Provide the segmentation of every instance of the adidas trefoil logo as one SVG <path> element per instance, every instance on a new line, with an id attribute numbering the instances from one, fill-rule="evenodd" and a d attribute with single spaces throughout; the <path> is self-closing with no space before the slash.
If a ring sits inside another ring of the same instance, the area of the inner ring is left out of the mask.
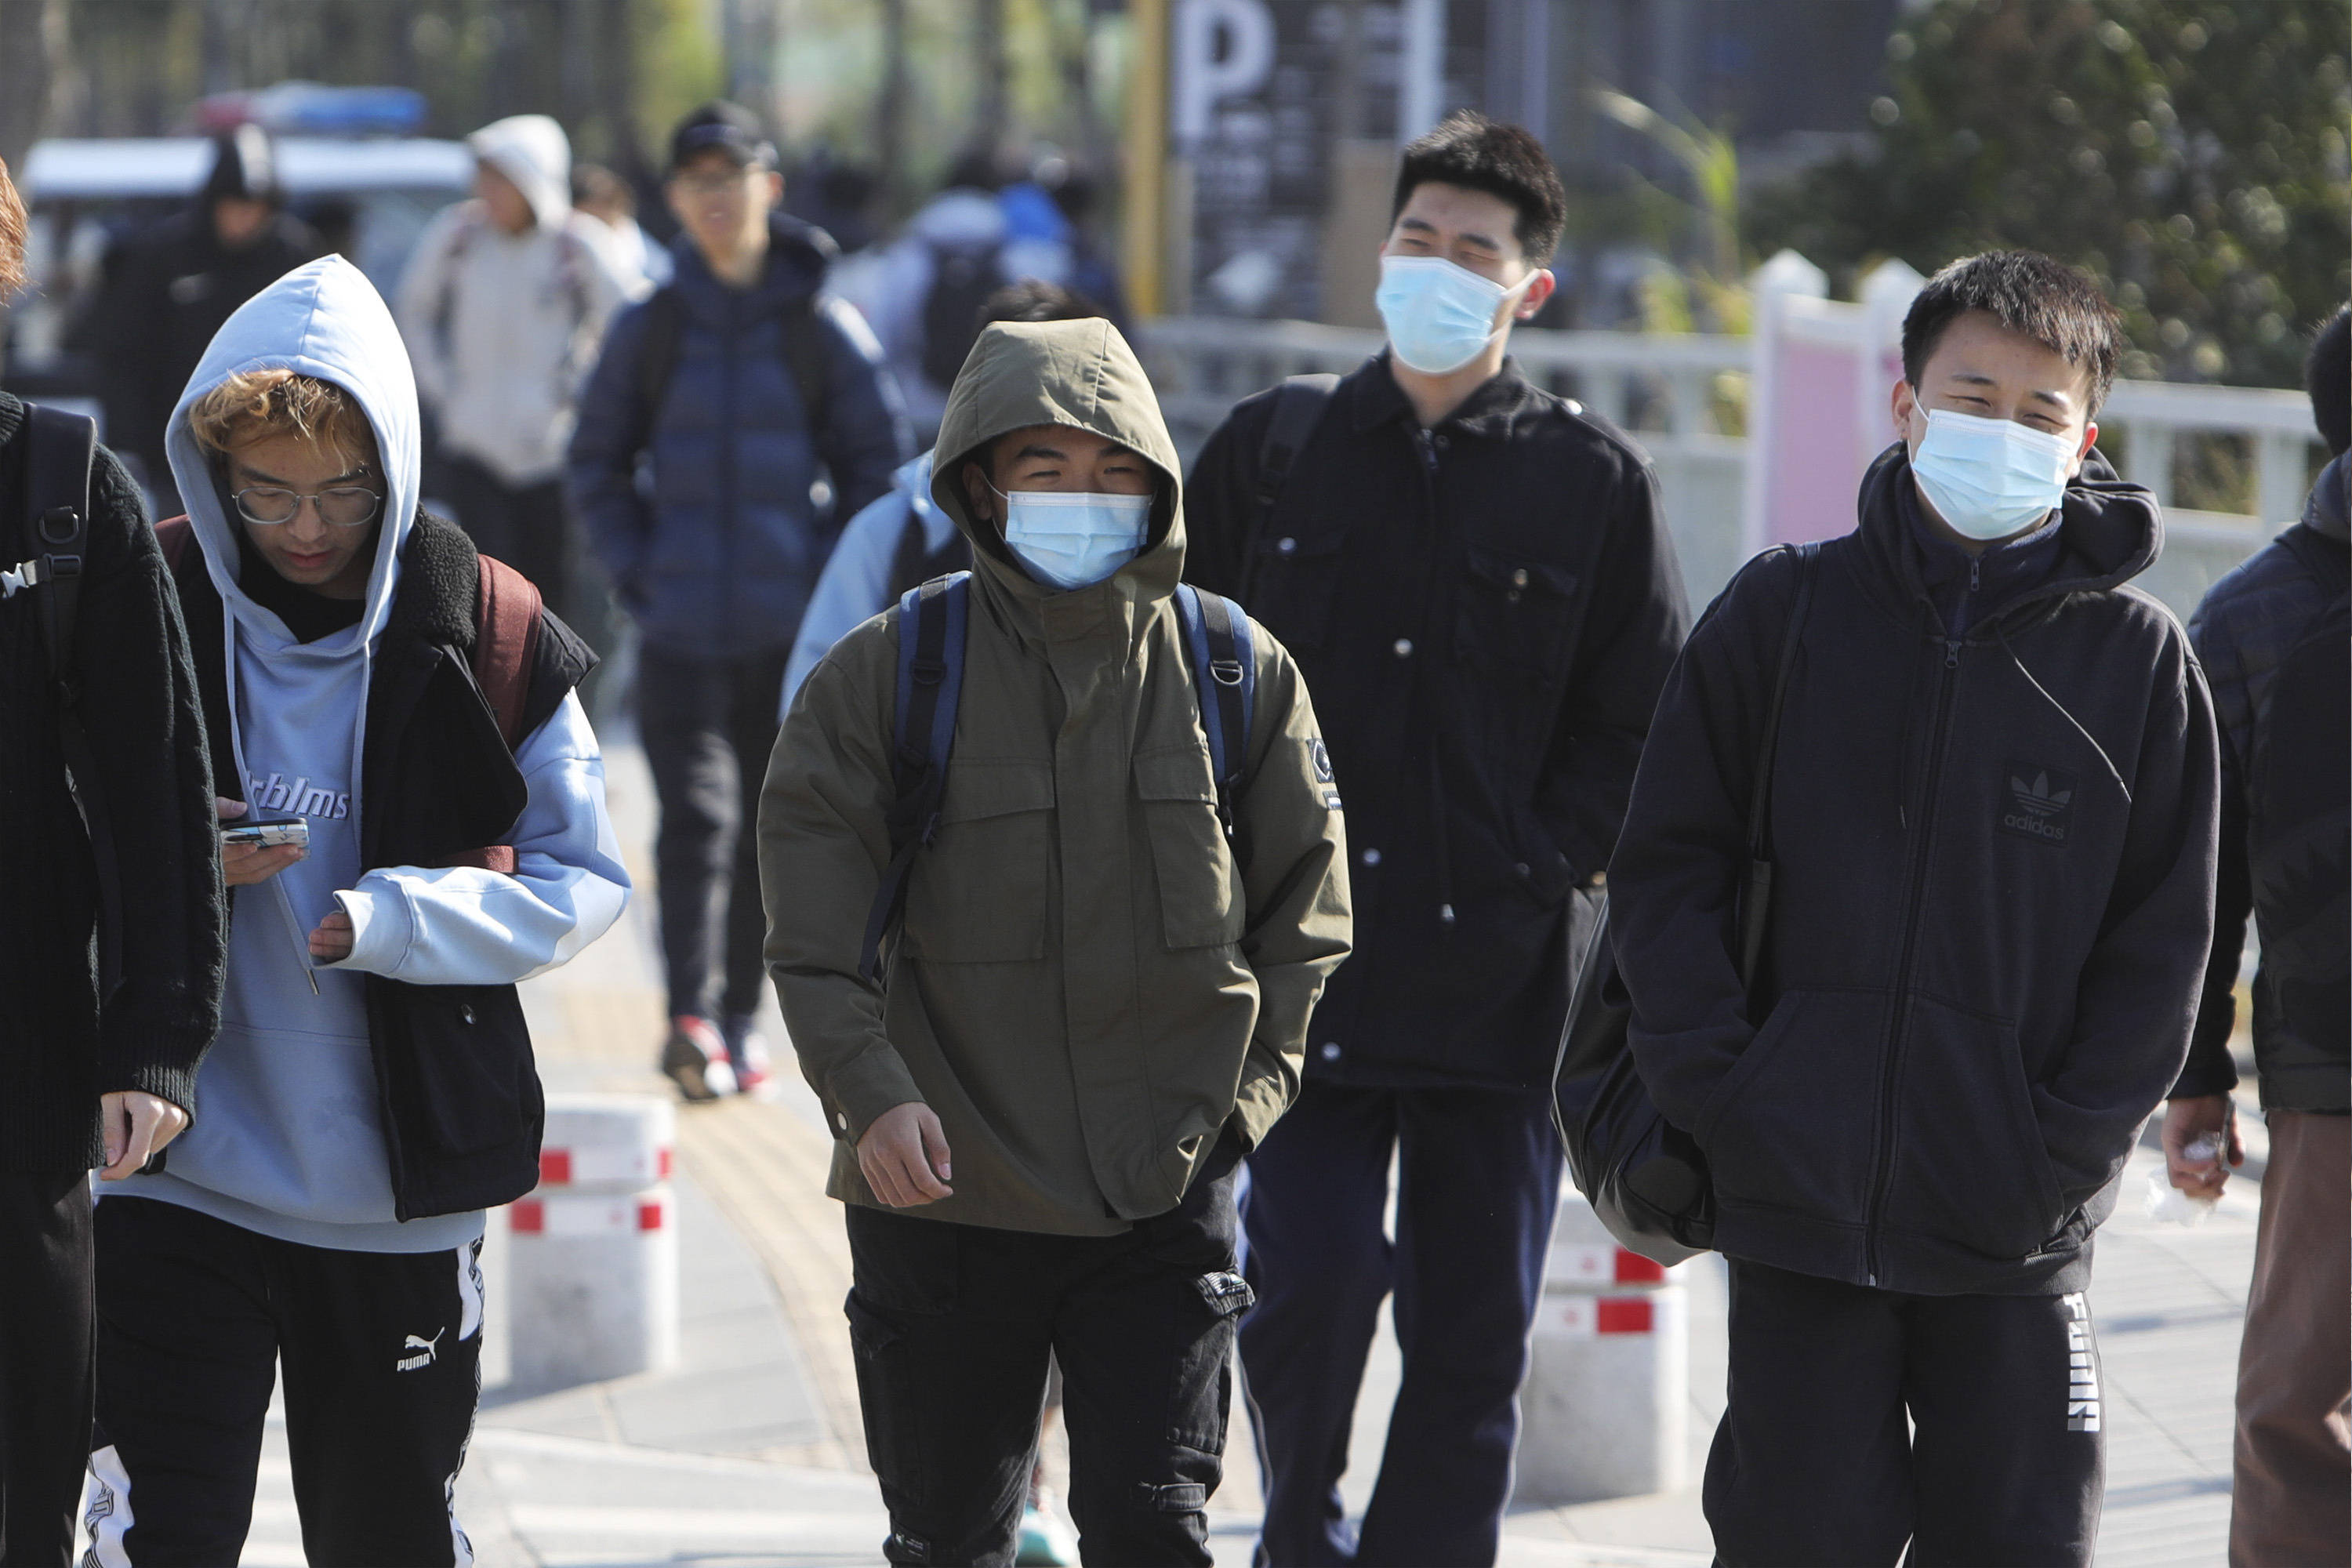
<path id="1" fill-rule="evenodd" d="M 2070 789 L 2053 790 L 2047 770 L 2037 773 L 2031 784 L 2013 777 L 2010 780 L 2010 786 L 2020 805 L 2037 817 L 2047 817 L 2055 814 L 2071 803 L 2073 793 Z"/>
<path id="2" fill-rule="evenodd" d="M 2077 790 L 2074 776 L 2053 768 L 2011 760 L 2005 766 L 2006 793 L 1997 815 L 1997 824 L 2002 830 L 2049 846 L 2063 847 L 2071 837 L 2072 805 Z"/>

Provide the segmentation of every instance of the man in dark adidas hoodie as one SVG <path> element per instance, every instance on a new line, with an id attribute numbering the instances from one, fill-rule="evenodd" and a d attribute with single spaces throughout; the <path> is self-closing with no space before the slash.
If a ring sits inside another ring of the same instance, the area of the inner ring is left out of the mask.
<path id="1" fill-rule="evenodd" d="M 2033 253 L 2006 251 L 1958 261 L 1928 282 L 1906 319 L 1892 447 L 1864 478 L 1855 532 L 1751 563 L 1696 630 L 1659 706 L 1611 876 L 1616 952 L 1633 1002 L 1632 1049 L 1664 1115 L 1695 1136 L 1710 1161 L 1731 1288 L 1729 1401 L 1709 1462 L 1704 1502 L 1724 1564 L 1844 1564 L 1942 1563 L 2089 1563 L 2102 1485 L 2100 1387 L 2085 1298 L 2091 1242 L 2137 1131 L 2183 1062 L 2211 928 L 2219 773 L 2212 708 L 2182 629 L 2157 602 L 2126 584 L 2158 556 L 2162 526 L 2147 492 L 2116 481 L 2091 447 L 2119 343 L 2114 311 L 2079 273 Z M 1765 968 L 1752 998 L 1738 978 L 1735 900 L 1748 861 L 1746 810 L 1778 663 L 1803 573 L 1812 577 L 1774 757 L 1769 843 L 1775 868 Z"/>

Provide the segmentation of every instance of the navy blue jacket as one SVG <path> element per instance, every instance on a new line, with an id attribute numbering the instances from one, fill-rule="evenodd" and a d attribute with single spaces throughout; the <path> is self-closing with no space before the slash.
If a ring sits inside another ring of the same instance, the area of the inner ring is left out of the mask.
<path id="1" fill-rule="evenodd" d="M 2321 476 L 2300 521 L 2212 586 L 2191 620 L 2190 635 L 2210 682 L 2221 732 L 2222 824 L 2214 946 L 2189 1059 L 2174 1096 L 2227 1093 L 2238 1079 L 2229 1048 L 2247 921 L 2256 920 L 2263 951 L 2253 985 L 2252 1030 L 2263 1104 L 2269 1109 L 2341 1113 L 2352 1103 L 2352 965 L 2347 965 L 2346 887 L 2352 882 L 2352 834 L 2347 834 L 2347 481 L 2352 481 L 2352 457 L 2338 457 Z"/>
<path id="2" fill-rule="evenodd" d="M 1307 1068 L 1310 1079 L 1372 1087 L 1533 1088 L 1547 1081 L 1567 1006 L 1569 952 L 1587 939 L 1652 710 L 1690 618 L 1647 458 L 1608 423 L 1527 382 L 1511 361 L 1433 430 L 1423 431 L 1382 354 L 1342 379 L 1316 432 L 1300 448 L 1267 525 L 1252 539 L 1271 393 L 1242 402 L 1202 449 L 1185 490 L 1188 579 L 1241 601 L 1295 656 L 1313 694 L 1348 816 L 1357 953 L 1334 974 L 1314 1015 Z"/>
<path id="3" fill-rule="evenodd" d="M 1616 956 L 1633 1001 L 1632 1051 L 1662 1111 L 1696 1138 L 1710 1161 L 1726 1254 L 1823 1278 L 1917 1294 L 2055 1294 L 2083 1288 L 2091 1234 L 2108 1213 L 2135 1135 L 2183 1063 L 2211 931 L 2219 770 L 2213 708 L 2184 632 L 2159 603 L 2126 584 L 2158 556 L 2161 521 L 2147 492 L 2090 466 L 2064 494 L 2058 556 L 2044 577 L 1987 603 L 1958 637 L 1942 623 L 1921 573 L 1911 470 L 1899 445 L 1880 458 L 1864 483 L 1859 530 L 1822 545 L 1776 752 L 1769 829 L 1775 869 L 1764 982 L 1753 1011 L 1738 976 L 1734 911 L 1757 750 L 1796 586 L 1795 557 L 1776 552 L 1743 571 L 1691 637 L 1654 717 L 1609 880 Z"/>
<path id="4" fill-rule="evenodd" d="M 789 647 L 841 523 L 886 491 L 910 443 L 901 405 L 871 333 L 851 306 L 820 291 L 834 252 L 823 232 L 777 216 L 764 278 L 748 290 L 721 284 L 686 237 L 673 247 L 684 321 L 673 373 L 641 450 L 636 407 L 648 310 L 641 304 L 617 314 L 583 395 L 569 455 L 569 481 L 597 551 L 647 643 L 674 654 L 720 658 Z M 788 360 L 782 321 L 788 310 L 813 298 L 829 378 L 825 417 L 813 422 Z M 829 472 L 834 502 L 821 513 L 811 495 L 822 469 Z M 650 458 L 650 493 L 639 483 L 640 457 Z"/>

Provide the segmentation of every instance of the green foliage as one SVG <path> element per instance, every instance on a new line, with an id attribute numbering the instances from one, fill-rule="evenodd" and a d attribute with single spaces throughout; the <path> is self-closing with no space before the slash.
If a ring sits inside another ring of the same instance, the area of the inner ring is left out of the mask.
<path id="1" fill-rule="evenodd" d="M 1891 254 L 1928 273 L 1949 259 L 1997 246 L 2034 247 L 2090 270 L 2123 311 L 2131 341 L 2126 376 L 2298 385 L 2305 332 L 2352 290 L 2352 147 L 2347 146 L 2352 16 L 2332 0 L 1929 0 L 1889 39 L 1890 94 L 1873 106 L 1874 146 L 1753 198 L 1749 236 L 1761 254 L 1789 246 L 1848 279 Z"/>

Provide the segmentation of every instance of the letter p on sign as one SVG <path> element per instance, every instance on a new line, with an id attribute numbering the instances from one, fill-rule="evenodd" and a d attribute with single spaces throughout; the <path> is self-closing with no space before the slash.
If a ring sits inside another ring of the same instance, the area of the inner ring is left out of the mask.
<path id="1" fill-rule="evenodd" d="M 1174 25 L 1174 60 L 1171 114 L 1174 139 L 1180 145 L 1198 143 L 1208 136 L 1213 110 L 1220 100 L 1254 94 L 1267 82 L 1274 63 L 1276 35 L 1272 16 L 1265 0 L 1181 0 Z"/>

